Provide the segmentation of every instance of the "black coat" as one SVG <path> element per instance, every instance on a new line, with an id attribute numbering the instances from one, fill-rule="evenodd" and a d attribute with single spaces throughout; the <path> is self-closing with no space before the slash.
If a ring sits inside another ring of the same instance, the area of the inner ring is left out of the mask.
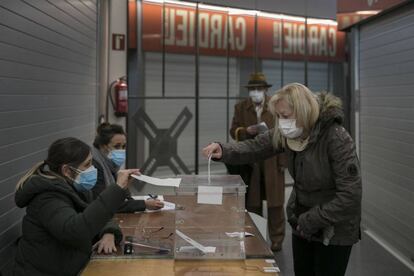
<path id="1" fill-rule="evenodd" d="M 124 203 L 120 207 L 117 211 L 117 213 L 132 213 L 136 212 L 145 211 L 146 205 L 144 200 L 134 200 L 130 195 L 129 190 L 126 190 L 128 194 Z M 106 184 L 105 178 L 104 169 L 101 165 L 97 160 L 93 159 L 93 164 L 97 170 L 97 183 L 92 189 L 93 199 L 97 198 L 100 193 L 106 188 Z M 115 169 L 117 170 L 111 171 L 113 179 L 116 179 L 116 173 L 118 170 L 118 168 Z M 111 183 L 114 184 L 116 183 Z"/>
<path id="2" fill-rule="evenodd" d="M 22 226 L 22 236 L 19 241 L 13 271 L 13 275 L 77 275 L 88 262 L 92 251 L 92 245 L 105 233 L 113 233 L 118 244 L 122 238 L 122 234 L 119 228 L 111 219 L 115 212 L 124 201 L 127 193 L 117 185 L 112 185 L 102 192 L 96 200 L 89 202 L 90 196 L 78 193 L 71 184 L 62 179 L 49 179 L 34 174 L 15 194 L 15 201 L 18 207 L 22 208 L 26 207 L 26 214 L 23 219 Z"/>
<path id="3" fill-rule="evenodd" d="M 295 229 L 297 226 L 314 241 L 322 242 L 325 236 L 324 231 L 332 227 L 334 234 L 329 244 L 347 246 L 355 243 L 359 240 L 360 232 L 362 187 L 359 162 L 356 152 L 356 147 L 351 137 L 342 125 L 343 119 L 342 109 L 337 98 L 329 94 L 321 94 L 318 98 L 320 106 L 320 114 L 317 122 L 311 131 L 308 144 L 302 152 L 295 152 L 287 146 L 279 149 L 274 148 L 272 142 L 274 129 L 259 135 L 252 139 L 237 143 L 221 144 L 223 152 L 221 161 L 232 164 L 241 164 L 255 162 L 285 151 L 288 157 L 288 168 L 295 181 L 286 209 L 288 221 L 293 227 L 293 234 L 299 235 Z"/>

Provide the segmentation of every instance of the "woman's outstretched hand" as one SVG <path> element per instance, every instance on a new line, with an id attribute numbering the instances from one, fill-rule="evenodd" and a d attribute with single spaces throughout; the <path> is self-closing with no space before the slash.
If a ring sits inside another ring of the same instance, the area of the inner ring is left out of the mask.
<path id="1" fill-rule="evenodd" d="M 120 186 L 121 188 L 125 189 L 129 184 L 131 180 L 132 179 L 131 174 L 140 175 L 139 169 L 127 169 L 123 170 L 119 170 L 117 174 L 117 179 L 116 184 Z"/>
<path id="2" fill-rule="evenodd" d="M 205 157 L 209 158 L 211 154 L 212 158 L 219 159 L 223 158 L 222 157 L 222 149 L 220 145 L 221 144 L 216 143 L 212 143 L 210 144 L 204 148 L 203 148 L 202 152 Z"/>

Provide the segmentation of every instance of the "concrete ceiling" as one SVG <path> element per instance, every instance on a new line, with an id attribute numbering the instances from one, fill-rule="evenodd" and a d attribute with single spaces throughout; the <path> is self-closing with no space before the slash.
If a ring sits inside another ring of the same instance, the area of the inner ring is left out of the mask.
<path id="1" fill-rule="evenodd" d="M 239 8 L 252 9 L 277 13 L 284 13 L 292 15 L 296 15 L 314 17 L 319 18 L 336 19 L 336 0 L 205 0 L 201 1 L 191 0 L 184 0 L 187 1 L 194 2 L 231 7 Z"/>

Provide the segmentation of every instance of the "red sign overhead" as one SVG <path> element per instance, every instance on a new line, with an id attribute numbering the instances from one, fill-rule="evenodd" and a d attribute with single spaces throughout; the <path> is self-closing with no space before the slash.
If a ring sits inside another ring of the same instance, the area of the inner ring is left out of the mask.
<path id="1" fill-rule="evenodd" d="M 342 30 L 362 20 L 372 16 L 382 11 L 407 1 L 408 0 L 337 0 L 337 13 L 338 29 Z"/>
<path id="2" fill-rule="evenodd" d="M 196 14 L 196 8 L 172 4 L 165 5 L 165 9 L 163 13 L 163 5 L 156 3 L 143 2 L 143 26 L 142 43 L 144 51 L 162 51 L 164 46 L 167 52 L 177 53 L 194 54 L 196 50 L 196 44 L 195 37 L 198 36 L 198 45 L 200 54 L 207 55 L 226 55 L 242 57 L 253 57 L 256 50 L 258 58 L 280 59 L 283 53 L 283 59 L 303 60 L 305 53 L 305 21 L 264 17 L 258 16 L 257 21 L 257 35 L 255 39 L 255 19 L 254 15 L 232 13 L 222 10 L 199 9 L 198 16 Z M 308 41 L 308 61 L 343 61 L 345 57 L 344 50 L 345 34 L 337 31 L 336 24 L 312 24 L 308 23 L 307 27 Z M 164 45 L 162 35 L 163 31 L 162 23 L 165 18 L 164 31 Z M 198 35 L 196 31 L 197 26 L 196 21 L 198 19 Z"/>

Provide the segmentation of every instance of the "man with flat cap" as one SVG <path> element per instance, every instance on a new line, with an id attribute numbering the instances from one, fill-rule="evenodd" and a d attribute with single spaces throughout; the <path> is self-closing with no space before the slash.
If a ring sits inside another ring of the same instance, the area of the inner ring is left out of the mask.
<path id="1" fill-rule="evenodd" d="M 280 154 L 276 156 L 263 161 L 248 165 L 248 168 L 243 169 L 241 175 L 248 186 L 246 196 L 246 210 L 262 215 L 262 201 L 267 200 L 268 226 L 270 239 L 272 243 L 271 250 L 280 252 L 285 233 L 284 198 L 285 187 L 284 184 L 284 169 L 286 166 L 286 158 L 285 154 Z M 260 73 L 252 73 L 246 87 L 249 93 L 249 97 L 236 104 L 230 134 L 237 141 L 242 141 L 248 139 L 252 139 L 260 133 L 274 127 L 274 118 L 268 109 L 268 102 L 270 98 L 266 93 L 268 89 L 271 85 L 267 83 L 264 74 Z"/>

